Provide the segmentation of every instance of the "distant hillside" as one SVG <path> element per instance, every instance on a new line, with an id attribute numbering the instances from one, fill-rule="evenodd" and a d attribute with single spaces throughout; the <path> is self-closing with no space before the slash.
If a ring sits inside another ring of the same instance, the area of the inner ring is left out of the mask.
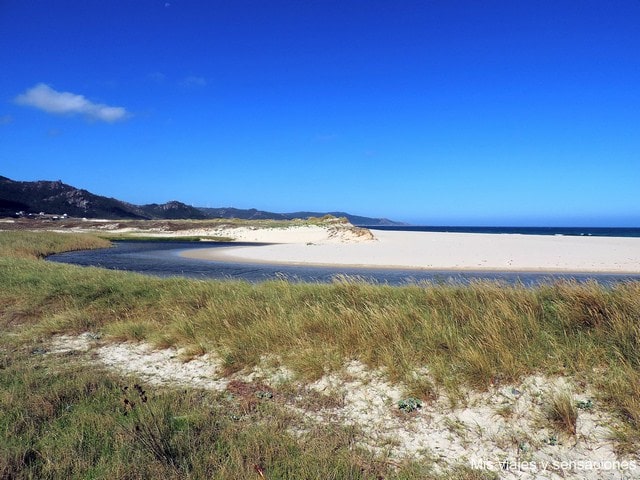
<path id="1" fill-rule="evenodd" d="M 285 214 L 281 214 L 253 209 L 239 209 L 230 207 L 228 208 L 208 208 L 202 207 L 198 209 L 205 214 L 207 218 L 233 218 L 257 220 L 267 219 L 284 220 L 290 219 Z"/>
<path id="2" fill-rule="evenodd" d="M 201 209 L 176 201 L 171 201 L 164 204 L 152 204 L 144 205 L 139 208 L 144 212 L 144 214 L 151 218 L 164 219 L 204 219 L 209 218 Z"/>
<path id="3" fill-rule="evenodd" d="M 144 213 L 136 206 L 111 198 L 96 195 L 86 191 L 65 184 L 60 181 L 44 181 L 26 182 L 14 181 L 4 177 L 0 177 L 0 213 L 5 215 L 12 214 L 21 210 L 27 213 L 36 213 L 40 212 L 62 214 L 66 213 L 70 216 L 117 219 L 140 219 L 145 218 Z M 19 204 L 19 208 L 12 207 L 11 204 Z"/>
<path id="4" fill-rule="evenodd" d="M 49 214 L 66 214 L 71 217 L 117 219 L 199 219 L 222 218 L 259 219 L 275 219 L 284 220 L 296 218 L 321 217 L 328 213 L 338 217 L 346 217 L 353 225 L 402 225 L 387 219 L 363 217 L 341 212 L 308 212 L 278 213 L 249 209 L 223 208 L 199 208 L 176 201 L 172 201 L 162 204 L 135 205 L 112 198 L 96 195 L 86 190 L 76 188 L 58 181 L 36 181 L 30 182 L 16 181 L 0 176 L 0 216 L 12 216 L 21 211 L 34 214 L 42 212 Z"/>
<path id="5" fill-rule="evenodd" d="M 351 224 L 358 226 L 383 226 L 406 225 L 405 223 L 397 222 L 384 218 L 373 218 L 355 215 L 343 212 L 326 212 L 329 214 L 338 217 L 345 217 L 349 220 Z M 321 217 L 327 213 L 312 212 L 296 212 L 285 214 L 288 218 L 307 218 L 311 216 L 316 217 Z"/>
<path id="6" fill-rule="evenodd" d="M 311 217 L 321 217 L 328 214 L 338 217 L 344 217 L 348 219 L 351 224 L 358 226 L 380 226 L 405 225 L 402 223 L 383 218 L 374 218 L 354 215 L 344 212 L 314 212 L 304 211 L 288 213 L 278 213 L 252 209 L 220 208 L 199 208 L 208 218 L 221 218 L 260 219 L 290 220 L 293 219 L 305 219 Z"/>

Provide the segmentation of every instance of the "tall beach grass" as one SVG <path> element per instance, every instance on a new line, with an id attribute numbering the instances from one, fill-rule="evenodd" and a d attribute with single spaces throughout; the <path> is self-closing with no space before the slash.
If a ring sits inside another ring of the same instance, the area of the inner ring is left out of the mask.
<path id="1" fill-rule="evenodd" d="M 453 400 L 464 401 L 463 388 L 484 389 L 534 374 L 569 376 L 590 385 L 621 421 L 616 433 L 620 450 L 634 452 L 640 442 L 640 283 L 630 282 L 607 287 L 592 283 L 561 282 L 534 288 L 485 282 L 462 286 L 429 284 L 393 287 L 340 279 L 331 284 L 295 284 L 280 280 L 255 284 L 239 281 L 200 281 L 176 278 L 161 279 L 129 273 L 48 263 L 38 259 L 53 251 L 102 246 L 95 238 L 62 235 L 1 232 L 0 241 L 0 329 L 18 334 L 18 343 L 62 333 L 99 332 L 114 339 L 149 342 L 159 347 L 180 346 L 194 353 L 214 352 L 222 357 L 228 373 L 271 360 L 287 366 L 303 378 L 315 379 L 353 359 L 384 371 L 391 380 L 405 382 L 416 397 L 427 399 L 445 390 Z M 558 400 L 556 421 L 571 430 L 573 411 Z M 116 393 L 115 387 L 101 385 L 98 389 L 111 399 Z M 114 445 L 108 453 L 119 456 Z M 344 464 L 353 467 L 353 456 Z"/>

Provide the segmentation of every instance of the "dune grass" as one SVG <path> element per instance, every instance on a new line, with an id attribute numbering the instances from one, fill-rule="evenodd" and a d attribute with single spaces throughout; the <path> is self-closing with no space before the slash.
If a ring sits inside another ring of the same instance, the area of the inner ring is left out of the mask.
<path id="1" fill-rule="evenodd" d="M 0 377 L 0 478 L 125 478 L 280 479 L 299 478 L 318 479 L 433 478 L 426 468 L 408 463 L 393 468 L 370 453 L 353 447 L 355 432 L 348 428 L 315 428 L 302 438 L 289 430 L 297 425 L 292 417 L 267 400 L 258 402 L 248 411 L 225 395 L 206 392 L 150 389 L 144 390 L 105 371 L 87 368 L 64 359 L 56 359 L 19 350 L 9 353 L 3 352 Z"/>
<path id="2" fill-rule="evenodd" d="M 213 236 L 156 236 L 142 235 L 127 233 L 122 233 L 120 234 L 99 234 L 100 238 L 110 241 L 132 241 L 155 242 L 231 242 L 235 240 L 229 237 Z"/>
<path id="3" fill-rule="evenodd" d="M 108 240 L 99 238 L 92 235 L 70 234 L 53 234 L 49 232 L 9 231 L 0 232 L 0 257 L 11 257 L 35 259 L 39 258 L 43 258 L 51 254 L 68 251 L 109 247 L 110 243 Z"/>
<path id="4" fill-rule="evenodd" d="M 573 395 L 568 391 L 558 391 L 553 394 L 547 406 L 547 415 L 550 421 L 556 425 L 559 430 L 571 435 L 575 435 L 577 430 L 578 408 L 573 399 Z"/>
<path id="5" fill-rule="evenodd" d="M 513 381 L 531 374 L 565 375 L 593 386 L 600 402 L 606 403 L 621 421 L 615 432 L 620 451 L 635 452 L 640 441 L 640 282 L 623 283 L 606 288 L 594 283 L 581 284 L 565 282 L 533 288 L 480 282 L 466 286 L 444 285 L 383 286 L 338 279 L 332 284 L 292 284 L 281 280 L 255 284 L 238 281 L 199 281 L 184 279 L 160 279 L 134 274 L 48 263 L 36 259 L 52 249 L 73 249 L 76 241 L 46 233 L 42 237 L 0 232 L 0 329 L 20 334 L 12 342 L 31 342 L 60 333 L 100 332 L 119 340 L 144 340 L 161 347 L 174 346 L 187 347 L 193 353 L 217 352 L 229 372 L 256 365 L 267 358 L 289 367 L 303 378 L 313 379 L 342 366 L 346 360 L 355 359 L 386 372 L 391 380 L 404 382 L 416 398 L 430 399 L 443 388 L 454 400 L 463 401 L 462 387 L 481 389 Z M 233 469 L 243 477 L 255 462 L 286 462 L 281 456 L 293 455 L 305 460 L 308 453 L 280 426 L 274 430 L 282 435 L 277 452 L 261 452 L 256 460 L 245 452 L 263 449 L 262 441 L 273 426 L 259 422 L 250 438 L 212 432 L 197 424 L 188 428 L 219 439 L 231 437 L 232 446 L 215 443 L 214 453 L 235 448 Z M 314 454 L 332 457 L 335 473 L 328 472 L 308 458 L 304 478 L 366 478 L 380 473 L 353 470 L 364 454 L 350 452 L 344 431 L 338 445 L 327 440 L 340 453 L 334 458 L 322 449 Z M 81 371 L 71 394 L 100 405 L 115 401 L 120 393 L 114 379 L 105 373 L 91 390 L 102 393 L 92 401 L 84 394 L 89 376 Z M 135 459 L 112 439 L 103 452 L 93 452 L 101 462 L 110 462 L 104 456 L 119 458 L 128 464 Z M 571 430 L 573 412 L 559 400 L 553 420 Z M 192 472 L 211 472 L 222 467 L 212 459 L 213 466 L 201 464 L 179 457 L 178 464 Z M 168 394 L 172 412 L 189 411 L 190 396 Z M 15 375 L 33 385 L 42 373 L 26 360 L 30 372 Z M 26 462 L 41 454 L 23 451 L 5 462 Z M 35 421 L 38 425 L 59 422 L 60 406 L 47 408 L 56 414 L 50 418 Z M 176 468 L 155 457 L 146 464 L 169 471 Z M 100 242 L 83 236 L 81 241 L 100 246 Z M 423 470 L 419 475 L 400 478 L 430 478 Z M 4 394 L 7 406 L 7 395 L 28 395 L 26 391 Z M 31 425 L 24 428 L 33 432 L 42 427 Z M 12 413 L 28 419 L 32 413 Z M 309 475 L 316 467 L 323 475 Z M 405 465 L 405 473 L 418 467 Z M 122 441 L 126 432 L 114 435 Z M 478 474 L 463 471 L 460 476 Z M 285 474 L 268 478 L 288 478 Z"/>

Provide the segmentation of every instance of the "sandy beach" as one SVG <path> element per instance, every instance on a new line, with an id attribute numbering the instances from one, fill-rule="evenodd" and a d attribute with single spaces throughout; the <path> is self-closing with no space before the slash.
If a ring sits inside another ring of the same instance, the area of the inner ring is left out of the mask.
<path id="1" fill-rule="evenodd" d="M 301 227 L 276 231 L 272 230 L 261 234 L 260 230 L 252 230 L 250 235 L 242 235 L 240 239 L 259 242 L 275 242 L 271 245 L 249 246 L 196 250 L 183 253 L 188 257 L 208 260 L 261 263 L 308 265 L 335 265 L 357 267 L 396 268 L 447 270 L 525 271 L 548 272 L 585 272 L 640 273 L 640 238 L 551 236 L 537 235 L 415 232 L 391 231 L 373 231 L 374 238 L 339 237 L 324 235 L 317 229 L 312 232 Z"/>

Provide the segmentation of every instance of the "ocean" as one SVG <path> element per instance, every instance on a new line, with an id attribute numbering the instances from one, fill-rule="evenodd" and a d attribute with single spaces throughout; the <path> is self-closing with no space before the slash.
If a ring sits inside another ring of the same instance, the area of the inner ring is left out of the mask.
<path id="1" fill-rule="evenodd" d="M 467 226 L 372 226 L 367 228 L 374 230 L 409 231 L 424 232 L 437 232 L 470 233 L 507 234 L 540 235 L 589 236 L 612 237 L 640 237 L 640 228 L 620 227 L 489 227 Z"/>

